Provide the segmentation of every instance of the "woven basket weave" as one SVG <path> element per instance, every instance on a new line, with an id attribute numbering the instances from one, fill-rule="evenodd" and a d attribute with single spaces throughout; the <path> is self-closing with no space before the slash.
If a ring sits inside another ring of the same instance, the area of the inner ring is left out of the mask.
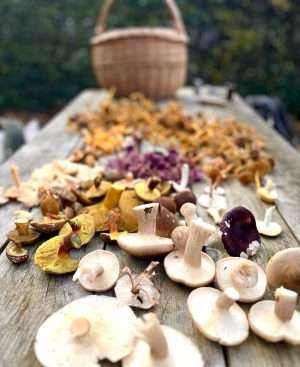
<path id="1" fill-rule="evenodd" d="M 147 96 L 156 99 L 171 97 L 179 87 L 183 86 L 186 80 L 187 68 L 187 45 L 188 39 L 180 13 L 176 5 L 173 0 L 165 0 L 174 21 L 174 28 L 127 28 L 123 30 L 118 30 L 106 31 L 106 22 L 112 6 L 113 0 L 106 0 L 102 8 L 95 34 L 91 41 L 92 49 L 92 60 L 94 71 L 99 82 L 104 88 L 116 88 L 117 95 L 122 96 L 126 96 L 133 92 L 141 92 Z"/>

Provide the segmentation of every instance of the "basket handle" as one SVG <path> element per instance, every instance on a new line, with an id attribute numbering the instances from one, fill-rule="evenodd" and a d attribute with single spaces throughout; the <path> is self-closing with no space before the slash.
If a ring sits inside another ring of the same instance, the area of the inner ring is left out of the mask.
<path id="1" fill-rule="evenodd" d="M 178 7 L 174 0 L 165 0 L 165 2 L 173 19 L 174 23 L 174 28 L 180 33 L 186 35 L 186 31 L 185 26 L 183 22 L 182 16 Z M 103 32 L 107 29 L 107 19 L 110 13 L 114 0 L 105 0 L 98 18 L 95 34 L 97 35 Z"/>

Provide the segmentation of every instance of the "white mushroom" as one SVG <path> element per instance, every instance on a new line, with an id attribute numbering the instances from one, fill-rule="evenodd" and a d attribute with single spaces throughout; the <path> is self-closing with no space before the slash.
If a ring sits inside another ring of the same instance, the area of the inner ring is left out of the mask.
<path id="1" fill-rule="evenodd" d="M 278 198 L 278 196 L 277 192 L 274 188 L 273 180 L 269 179 L 268 179 L 265 186 L 262 186 L 260 181 L 260 177 L 258 173 L 258 171 L 255 176 L 256 188 L 256 193 L 259 198 L 263 201 L 269 204 L 274 204 Z"/>
<path id="2" fill-rule="evenodd" d="M 203 207 L 207 209 L 207 213 L 211 216 L 215 223 L 218 224 L 221 222 L 223 214 L 224 214 L 227 208 L 228 207 L 224 189 L 221 187 L 217 187 L 215 188 L 211 185 L 210 187 L 206 187 L 204 190 L 204 194 L 203 194 L 198 197 L 198 203 Z"/>
<path id="3" fill-rule="evenodd" d="M 183 226 L 179 226 L 174 229 L 171 235 L 171 239 L 172 239 L 176 250 L 183 251 L 184 251 L 189 234 L 189 227 L 185 226 L 181 225 Z"/>
<path id="4" fill-rule="evenodd" d="M 275 205 L 266 210 L 264 220 L 262 221 L 258 221 L 256 222 L 258 231 L 260 234 L 270 237 L 275 237 L 279 235 L 282 231 L 282 227 L 276 222 L 272 222 L 272 215 L 275 209 Z"/>
<path id="5" fill-rule="evenodd" d="M 180 332 L 170 327 L 160 324 L 155 314 L 151 313 L 144 316 L 143 320 L 144 320 L 140 328 L 140 337 L 137 341 L 133 352 L 123 360 L 122 367 L 182 367 L 186 365 L 189 367 L 203 367 L 204 364 L 202 356 L 198 349 L 192 342 L 190 339 Z"/>
<path id="6" fill-rule="evenodd" d="M 205 223 L 201 219 L 193 220 L 190 226 L 188 239 L 184 251 L 175 250 L 167 256 L 164 261 L 164 267 L 169 278 L 176 282 L 178 282 L 190 287 L 199 287 L 208 284 L 213 280 L 215 273 L 215 265 L 213 260 L 206 254 L 202 250 L 203 245 L 205 244 L 212 233 L 214 232 L 215 228 L 209 224 Z"/>
<path id="7" fill-rule="evenodd" d="M 160 295 L 160 291 L 156 288 L 151 279 L 155 274 L 155 269 L 160 263 L 152 261 L 149 265 L 143 272 L 139 274 L 135 274 L 126 266 L 122 271 L 122 275 L 119 279 L 114 289 L 117 299 L 121 302 L 127 305 L 143 309 L 149 309 L 155 305 L 159 303 Z"/>
<path id="8" fill-rule="evenodd" d="M 227 257 L 218 261 L 216 265 L 216 284 L 222 291 L 230 287 L 231 287 L 237 290 L 239 294 L 239 301 L 247 303 L 250 302 L 254 302 L 262 298 L 265 292 L 267 284 L 266 276 L 262 268 L 252 261 L 238 257 Z"/>
<path id="9" fill-rule="evenodd" d="M 104 296 L 91 295 L 74 301 L 67 305 L 50 316 L 42 325 L 37 334 L 34 348 L 37 358 L 44 367 L 56 367 L 60 366 L 67 367 L 99 367 L 99 361 L 106 359 L 114 363 L 124 358 L 132 351 L 136 329 L 136 318 L 132 310 L 127 306 L 123 305 L 115 298 Z"/>
<path id="10" fill-rule="evenodd" d="M 181 214 L 184 218 L 187 225 L 189 226 L 193 220 L 197 218 L 197 208 L 195 204 L 189 202 L 184 204 L 183 204 L 180 209 L 180 212 Z"/>
<path id="11" fill-rule="evenodd" d="M 239 345 L 247 339 L 249 332 L 249 327 L 247 317 L 245 313 L 236 302 L 239 298 L 238 292 L 232 288 L 228 288 L 223 292 L 213 288 L 203 287 L 192 291 L 188 298 L 187 302 L 189 311 L 198 329 L 205 337 L 222 345 L 227 346 L 232 346 Z"/>
<path id="12" fill-rule="evenodd" d="M 181 172 L 181 179 L 179 184 L 174 181 L 172 181 L 170 182 L 176 192 L 180 192 L 186 190 L 188 186 L 189 180 L 189 174 L 190 170 L 189 165 L 185 163 L 185 164 L 182 165 Z"/>
<path id="13" fill-rule="evenodd" d="M 159 205 L 158 203 L 150 203 L 152 204 L 141 205 L 134 208 L 134 210 L 137 216 L 138 224 L 138 233 L 133 233 L 122 235 L 117 239 L 119 246 L 126 252 L 133 256 L 140 257 L 156 256 L 167 253 L 173 250 L 174 246 L 172 240 L 168 238 L 162 237 L 156 235 L 156 221 Z"/>
<path id="14" fill-rule="evenodd" d="M 267 341 L 274 342 L 284 341 L 293 345 L 300 345 L 300 313 L 296 311 L 297 293 L 282 287 L 276 290 L 275 295 L 275 301 L 268 300 L 259 302 L 252 306 L 249 313 L 249 321 L 252 331 Z"/>
<path id="15" fill-rule="evenodd" d="M 82 287 L 90 291 L 101 292 L 107 291 L 113 287 L 119 277 L 120 269 L 118 258 L 111 252 L 103 250 L 96 250 L 86 255 L 81 259 L 79 263 L 78 268 L 73 277 L 73 282 L 78 280 Z"/>

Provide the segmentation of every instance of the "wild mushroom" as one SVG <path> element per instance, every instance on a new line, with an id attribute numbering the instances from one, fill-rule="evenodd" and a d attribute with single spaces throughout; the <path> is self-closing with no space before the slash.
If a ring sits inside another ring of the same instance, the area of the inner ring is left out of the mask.
<path id="1" fill-rule="evenodd" d="M 166 208 L 160 205 L 159 206 L 158 211 L 156 219 L 156 233 L 158 236 L 170 238 L 172 233 L 175 228 L 179 225 L 178 220 L 175 214 L 171 212 Z"/>
<path id="2" fill-rule="evenodd" d="M 184 218 L 187 225 L 189 226 L 193 220 L 197 218 L 197 208 L 195 204 L 189 202 L 184 204 L 183 204 L 180 209 L 180 212 Z"/>
<path id="3" fill-rule="evenodd" d="M 28 254 L 28 250 L 22 247 L 19 243 L 15 243 L 11 241 L 8 244 L 6 247 L 6 255 L 9 260 L 13 263 L 15 264 L 19 264 L 23 263 L 27 261 L 29 256 Z"/>
<path id="4" fill-rule="evenodd" d="M 177 210 L 177 207 L 175 202 L 173 198 L 171 197 L 166 196 L 162 196 L 155 202 L 157 202 L 162 206 L 169 210 L 171 212 L 175 214 L 176 214 Z"/>
<path id="5" fill-rule="evenodd" d="M 115 363 L 127 356 L 132 351 L 136 327 L 136 318 L 130 307 L 121 304 L 116 298 L 105 296 L 90 295 L 72 302 L 53 314 L 42 324 L 37 333 L 34 348 L 37 358 L 43 366 L 48 367 L 58 366 L 71 367 L 81 366 L 90 367 L 100 367 L 99 361 L 106 359 Z"/>
<path id="6" fill-rule="evenodd" d="M 219 288 L 224 291 L 226 289 L 230 287 L 236 289 L 239 294 L 239 301 L 242 302 L 249 303 L 254 302 L 262 298 L 266 290 L 267 283 L 266 276 L 262 268 L 258 266 L 255 262 L 237 257 L 227 257 L 218 261 L 216 265 L 216 283 Z"/>
<path id="7" fill-rule="evenodd" d="M 171 235 L 171 239 L 172 239 L 176 250 L 183 252 L 185 249 L 189 234 L 189 227 L 185 226 L 177 226 L 173 231 Z"/>
<path id="8" fill-rule="evenodd" d="M 73 281 L 79 281 L 83 288 L 90 291 L 101 292 L 107 291 L 113 287 L 119 277 L 120 269 L 118 258 L 111 252 L 103 250 L 96 250 L 84 256 L 80 261 L 77 270 L 73 276 Z"/>
<path id="9" fill-rule="evenodd" d="M 118 204 L 120 212 L 120 219 L 121 223 L 120 225 L 121 229 L 125 230 L 129 232 L 136 232 L 138 228 L 138 225 L 136 216 L 134 210 L 135 207 L 143 204 L 143 201 L 136 195 L 135 191 L 131 190 L 126 190 L 124 191 L 123 191 L 120 197 L 119 204 Z"/>
<path id="10" fill-rule="evenodd" d="M 256 222 L 258 231 L 260 234 L 270 237 L 275 237 L 279 235 L 282 231 L 282 227 L 276 222 L 272 222 L 272 215 L 274 211 L 275 207 L 274 205 L 266 210 L 264 220 L 262 221 L 258 221 Z"/>
<path id="11" fill-rule="evenodd" d="M 202 250 L 203 245 L 205 244 L 212 233 L 214 232 L 215 228 L 199 219 L 192 221 L 189 231 L 189 235 L 187 241 L 184 251 L 175 250 L 165 257 L 164 264 L 165 270 L 169 278 L 174 281 L 185 285 L 189 287 L 199 287 L 210 283 L 213 279 L 215 275 L 215 265 L 212 259 L 206 254 Z"/>
<path id="12" fill-rule="evenodd" d="M 275 301 L 265 300 L 267 301 L 261 301 L 252 306 L 248 316 L 251 330 L 262 338 L 268 341 L 273 342 L 285 341 L 287 343 L 293 345 L 300 345 L 300 313 L 296 311 L 297 297 L 297 293 L 280 286 L 275 292 Z"/>
<path id="13" fill-rule="evenodd" d="M 203 367 L 204 364 L 202 356 L 198 349 L 192 342 L 190 339 L 180 332 L 170 327 L 160 324 L 155 313 L 151 313 L 144 316 L 140 323 L 139 330 L 139 339 L 137 340 L 133 350 L 122 362 L 122 367 L 140 367 L 144 366 L 151 367 L 182 367 L 188 363 L 188 367 Z"/>
<path id="14" fill-rule="evenodd" d="M 181 177 L 180 182 L 179 184 L 174 181 L 171 181 L 171 183 L 173 187 L 176 192 L 180 192 L 186 190 L 188 186 L 189 180 L 189 176 L 190 170 L 189 165 L 185 163 L 185 164 L 182 165 L 181 170 Z"/>
<path id="15" fill-rule="evenodd" d="M 300 295 L 300 270 L 299 266 L 300 262 L 300 248 L 288 248 L 290 249 L 285 249 L 276 253 L 269 261 L 266 268 L 266 272 L 268 283 L 271 289 L 276 289 L 282 286 L 289 289 L 298 292 Z"/>
<path id="16" fill-rule="evenodd" d="M 177 210 L 180 211 L 181 207 L 186 203 L 191 203 L 195 204 L 197 203 L 197 199 L 195 195 L 191 190 L 187 189 L 186 189 L 175 194 L 174 199 L 177 206 Z"/>
<path id="17" fill-rule="evenodd" d="M 58 197 L 51 192 L 51 191 L 41 187 L 39 190 L 38 194 L 40 203 L 40 209 L 43 215 L 46 216 L 58 216 L 60 212 L 61 206 L 61 202 Z"/>
<path id="18" fill-rule="evenodd" d="M 56 236 L 40 245 L 36 251 L 34 259 L 35 264 L 39 267 L 44 271 L 50 273 L 59 274 L 63 274 L 73 272 L 77 269 L 78 265 L 78 261 L 71 258 L 69 254 L 71 247 L 70 239 L 71 235 L 65 236 Z"/>
<path id="19" fill-rule="evenodd" d="M 134 256 L 139 257 L 158 256 L 172 251 L 173 247 L 173 242 L 170 238 L 161 237 L 156 235 L 156 220 L 159 207 L 159 203 L 152 203 L 139 206 L 134 208 L 138 221 L 138 231 L 139 232 L 120 236 L 117 241 L 121 249 Z"/>
<path id="20" fill-rule="evenodd" d="M 72 246 L 76 248 L 80 248 L 85 245 L 89 243 L 95 234 L 95 224 L 94 219 L 91 215 L 87 214 L 81 214 L 67 222 L 61 229 L 59 233 L 60 236 L 65 236 L 63 235 L 72 234 L 70 239 Z"/>
<path id="21" fill-rule="evenodd" d="M 112 185 L 111 182 L 109 182 L 104 180 L 103 181 L 101 176 L 97 176 L 94 180 L 93 184 L 85 193 L 86 197 L 91 200 L 98 200 L 105 196 L 106 193 L 108 192 Z"/>
<path id="22" fill-rule="evenodd" d="M 27 245 L 31 244 L 37 240 L 39 238 L 40 234 L 31 228 L 30 227 L 30 222 L 28 219 L 24 218 L 20 218 L 16 219 L 15 224 L 16 228 L 7 234 L 7 238 L 11 241 L 22 244 L 23 245 Z"/>
<path id="23" fill-rule="evenodd" d="M 136 184 L 135 187 L 135 191 L 137 196 L 141 199 L 146 202 L 153 202 L 157 200 L 161 195 L 161 193 L 157 187 L 160 182 L 161 182 L 159 178 L 155 177 L 151 177 L 146 181 L 142 181 Z"/>
<path id="24" fill-rule="evenodd" d="M 212 218 L 216 224 L 220 223 L 223 215 L 227 208 L 227 202 L 224 189 L 215 185 L 217 184 L 211 184 L 211 186 L 204 189 L 204 193 L 198 197 L 198 203 L 203 207 L 207 209 L 207 212 Z"/>
<path id="25" fill-rule="evenodd" d="M 130 268 L 126 267 L 122 270 L 122 274 L 116 284 L 114 289 L 116 297 L 120 302 L 133 307 L 144 309 L 150 309 L 155 305 L 159 303 L 160 295 L 160 291 L 156 288 L 151 279 L 155 274 L 155 270 L 159 263 L 152 261 L 146 269 L 142 273 L 138 274 L 133 273 Z"/>
<path id="26" fill-rule="evenodd" d="M 248 209 L 241 207 L 236 207 L 228 211 L 224 216 L 220 224 L 220 229 L 222 233 L 222 241 L 225 249 L 230 256 L 240 256 L 246 258 L 255 255 L 261 245 L 260 241 L 260 237 L 256 226 L 256 222 L 254 216 Z"/>
<path id="27" fill-rule="evenodd" d="M 187 302 L 189 311 L 196 326 L 200 332 L 209 339 L 225 346 L 235 346 L 241 344 L 247 339 L 249 332 L 249 327 L 247 317 L 245 313 L 236 302 L 239 300 L 239 294 L 234 288 L 228 288 L 222 292 L 216 289 L 208 287 L 204 287 L 196 289 L 190 293 Z"/>
<path id="28" fill-rule="evenodd" d="M 65 225 L 66 221 L 66 219 L 62 218 L 54 219 L 56 218 L 48 217 L 43 217 L 42 219 L 31 221 L 31 226 L 38 232 L 44 234 L 51 234 L 57 232 Z"/>
<path id="29" fill-rule="evenodd" d="M 258 197 L 263 201 L 269 204 L 274 204 L 278 198 L 278 194 L 274 188 L 273 181 L 270 179 L 268 179 L 265 186 L 262 186 L 260 181 L 260 177 L 258 173 L 258 171 L 255 176 L 256 188 L 256 192 Z"/>

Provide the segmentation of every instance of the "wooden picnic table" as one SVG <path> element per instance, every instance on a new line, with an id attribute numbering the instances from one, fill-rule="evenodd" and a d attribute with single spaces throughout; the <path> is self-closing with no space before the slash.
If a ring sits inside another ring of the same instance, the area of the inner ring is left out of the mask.
<path id="1" fill-rule="evenodd" d="M 50 275 L 39 270 L 33 263 L 33 254 L 37 245 L 31 247 L 30 261 L 19 266 L 12 265 L 5 256 L 6 234 L 14 225 L 14 211 L 21 206 L 15 202 L 0 209 L 0 359 L 0 367 L 33 367 L 40 366 L 35 357 L 33 349 L 35 336 L 39 327 L 48 316 L 71 301 L 89 294 L 73 281 L 71 275 L 60 276 Z M 283 233 L 278 239 L 263 239 L 263 247 L 254 259 L 264 267 L 271 256 L 279 250 L 289 247 L 298 247 L 300 242 L 300 155 L 274 131 L 238 96 L 224 108 L 200 105 L 194 97 L 190 89 L 186 89 L 179 98 L 188 113 L 203 111 L 213 116 L 232 116 L 253 126 L 266 138 L 269 148 L 276 162 L 276 166 L 272 176 L 279 194 L 275 218 L 283 228 Z M 237 347 L 225 348 L 202 337 L 193 325 L 187 310 L 186 301 L 190 289 L 170 281 L 166 276 L 161 265 L 155 281 L 162 291 L 161 302 L 155 309 L 161 322 L 180 330 L 192 339 L 203 353 L 206 367 L 259 367 L 295 367 L 300 365 L 300 348 L 289 346 L 283 343 L 274 344 L 268 343 L 251 333 L 247 341 Z M 68 156 L 72 150 L 80 144 L 81 136 L 65 131 L 68 118 L 76 112 L 94 109 L 106 92 L 93 90 L 86 90 L 77 97 L 45 127 L 33 141 L 26 145 L 0 167 L 0 184 L 6 186 L 10 185 L 9 170 L 12 164 L 19 165 L 23 179 L 27 178 L 32 170 L 54 159 L 62 159 Z M 225 183 L 226 192 L 230 207 L 237 205 L 243 205 L 249 208 L 258 219 L 263 217 L 266 206 L 256 198 L 254 186 L 244 186 L 235 180 Z M 134 259 L 121 252 L 115 244 L 106 247 L 119 257 L 121 266 L 128 265 L 135 271 L 143 269 L 148 262 Z M 104 246 L 98 235 L 85 249 L 78 251 L 78 256 Z M 195 193 L 202 191 L 204 182 L 194 186 Z M 272 294 L 268 289 L 265 298 L 272 299 Z M 112 366 L 107 362 L 103 362 L 101 366 Z M 250 306 L 242 306 L 247 310 Z"/>

